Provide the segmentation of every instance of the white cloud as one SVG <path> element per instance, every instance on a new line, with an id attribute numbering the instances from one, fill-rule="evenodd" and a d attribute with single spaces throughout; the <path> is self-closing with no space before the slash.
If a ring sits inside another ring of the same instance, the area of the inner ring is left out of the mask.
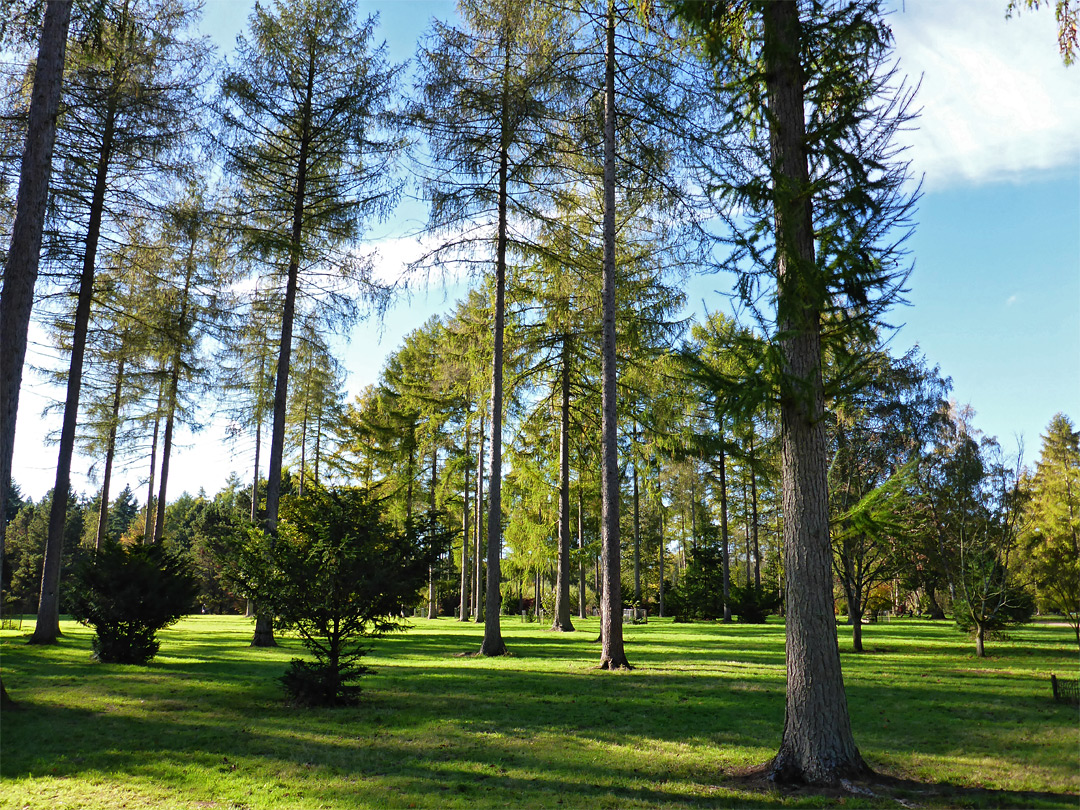
<path id="1" fill-rule="evenodd" d="M 1017 295 L 1013 294 L 1007 299 L 1005 303 L 1007 307 L 1011 307 L 1019 300 Z"/>
<path id="2" fill-rule="evenodd" d="M 915 104 L 923 110 L 916 129 L 908 134 L 915 173 L 925 173 L 927 190 L 1000 181 L 1019 181 L 1032 174 L 1063 168 L 1074 171 L 1080 160 L 1080 66 L 1064 67 L 1058 54 L 1054 14 L 1049 8 L 1005 19 L 1006 0 L 905 0 L 903 7 L 890 17 L 902 70 L 923 83 Z"/>

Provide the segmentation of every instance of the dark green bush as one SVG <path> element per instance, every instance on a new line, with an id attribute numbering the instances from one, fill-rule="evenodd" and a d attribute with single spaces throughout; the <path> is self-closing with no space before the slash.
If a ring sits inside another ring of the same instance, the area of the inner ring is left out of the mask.
<path id="1" fill-rule="evenodd" d="M 776 611 L 781 603 L 780 595 L 775 591 L 765 587 L 732 585 L 730 589 L 730 605 L 732 614 L 736 616 L 740 622 L 757 624 L 765 623 L 766 617 Z"/>
<path id="2" fill-rule="evenodd" d="M 101 550 L 93 552 L 76 565 L 70 581 L 70 601 L 72 616 L 95 630 L 92 646 L 98 659 L 103 662 L 146 665 L 159 650 L 156 633 L 191 612 L 198 589 L 197 581 L 183 560 L 157 545 L 124 546 L 118 543 L 107 543 Z"/>
<path id="3" fill-rule="evenodd" d="M 402 614 L 412 612 L 419 590 L 427 584 L 428 569 L 450 537 L 442 533 L 432 536 L 429 521 L 401 531 L 384 520 L 381 503 L 357 488 L 328 489 L 312 486 L 300 497 L 283 498 L 277 537 L 249 529 L 248 540 L 238 556 L 237 575 L 246 591 L 274 616 L 278 628 L 296 630 L 315 662 L 294 661 L 281 681 L 291 701 L 301 705 L 333 706 L 355 704 L 360 688 L 352 684 L 367 670 L 358 663 L 367 650 L 365 640 L 406 626 Z"/>
<path id="4" fill-rule="evenodd" d="M 689 551 L 690 560 L 677 585 L 665 593 L 665 611 L 678 620 L 713 620 L 723 617 L 724 612 L 721 550 L 713 548 L 703 547 Z"/>

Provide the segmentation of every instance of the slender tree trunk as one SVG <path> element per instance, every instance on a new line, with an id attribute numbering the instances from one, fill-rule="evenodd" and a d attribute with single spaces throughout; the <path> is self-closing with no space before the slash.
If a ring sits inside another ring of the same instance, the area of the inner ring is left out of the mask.
<path id="1" fill-rule="evenodd" d="M 624 651 L 622 627 L 620 528 L 619 521 L 619 482 L 617 434 L 615 255 L 615 19 L 614 0 L 608 0 L 605 66 L 604 179 L 602 321 L 602 410 L 601 518 L 603 583 L 600 668 L 609 670 L 630 668 Z"/>
<path id="2" fill-rule="evenodd" d="M 124 374 L 125 358 L 122 353 L 118 361 L 117 372 L 110 418 L 111 418 L 107 440 L 105 465 L 102 484 L 101 501 L 95 538 L 95 549 L 100 550 L 107 530 L 108 518 L 109 493 L 114 456 Z"/>
<path id="3" fill-rule="evenodd" d="M 319 472 L 321 456 L 321 434 L 323 415 L 323 410 L 320 404 L 316 419 L 316 429 L 314 453 L 313 476 L 313 482 L 317 488 L 319 485 Z"/>
<path id="4" fill-rule="evenodd" d="M 691 546 L 696 551 L 698 547 L 697 540 L 698 534 L 697 530 L 696 509 L 696 470 L 691 474 L 691 493 L 690 507 L 691 525 Z"/>
<path id="5" fill-rule="evenodd" d="M 177 326 L 178 347 L 173 356 L 166 401 L 166 424 L 162 448 L 161 474 L 160 489 L 157 502 L 157 516 L 153 533 L 154 543 L 162 542 L 167 502 L 167 490 L 175 417 L 178 401 L 179 378 L 182 361 L 179 345 L 189 326 L 190 296 L 190 288 L 195 269 L 195 252 L 197 237 L 193 235 L 190 241 L 185 270 L 185 278 L 182 293 L 180 315 Z"/>
<path id="6" fill-rule="evenodd" d="M 72 347 L 55 482 L 44 559 L 37 623 L 29 644 L 54 644 L 61 634 L 59 628 L 59 583 L 68 496 L 70 491 L 70 471 L 79 407 L 85 349 L 92 302 L 97 248 L 100 235 L 108 173 L 113 145 L 117 104 L 115 96 L 110 96 L 104 123 L 102 144 L 95 176 L 72 337 Z"/>
<path id="7" fill-rule="evenodd" d="M 469 546 L 470 539 L 469 528 L 471 521 L 470 508 L 470 487 L 469 472 L 470 452 L 468 427 L 466 423 L 464 454 L 465 460 L 463 502 L 463 525 L 459 606 L 459 622 L 465 622 L 469 620 L 469 597 L 470 593 Z"/>
<path id="8" fill-rule="evenodd" d="M 501 439 L 503 412 L 503 355 L 507 229 L 507 200 L 510 124 L 509 96 L 510 48 L 509 38 L 503 35 L 504 61 L 502 78 L 498 204 L 498 231 L 496 251 L 496 283 L 494 315 L 492 395 L 491 400 L 490 435 L 491 467 L 490 471 L 487 536 L 487 586 L 485 616 L 485 632 L 480 652 L 484 656 L 504 655 L 507 651 L 501 634 L 500 619 L 501 493 L 502 474 Z"/>
<path id="9" fill-rule="evenodd" d="M 559 454 L 560 476 L 558 517 L 559 549 L 556 585 L 555 615 L 552 630 L 572 632 L 574 628 L 571 620 L 569 595 L 570 589 L 570 487 L 569 464 L 570 396 L 570 350 L 569 335 L 563 335 L 560 375 L 561 390 L 560 405 L 560 445 Z"/>
<path id="10" fill-rule="evenodd" d="M 256 414 L 255 450 L 252 491 L 250 510 L 250 519 L 252 524 L 257 524 L 258 506 L 259 502 L 258 489 L 260 474 L 261 433 L 262 423 L 261 412 Z"/>
<path id="11" fill-rule="evenodd" d="M 484 413 L 481 408 L 478 436 L 477 471 L 475 510 L 475 546 L 474 553 L 475 569 L 473 603 L 475 611 L 475 619 L 477 623 L 484 621 L 484 601 L 482 597 L 483 564 L 482 543 L 485 536 L 483 529 L 484 479 L 485 461 L 484 457 L 485 429 Z"/>
<path id="12" fill-rule="evenodd" d="M 433 539 L 436 534 L 436 498 L 437 476 L 437 457 L 438 451 L 437 446 L 433 444 L 431 466 L 429 509 L 429 530 Z M 429 566 L 428 601 L 427 619 L 433 619 L 437 618 L 434 577 L 434 566 Z"/>
<path id="13" fill-rule="evenodd" d="M 579 481 L 577 491 L 577 528 L 579 548 L 579 618 L 583 619 L 587 618 L 586 591 L 586 575 L 584 557 L 584 547 L 585 549 L 583 522 L 583 496 L 582 492 L 583 476 L 579 471 Z"/>
<path id="14" fill-rule="evenodd" d="M 13 226 L 0 299 L 0 504 L 8 504 L 19 398 L 39 261 L 50 180 L 71 8 L 71 1 L 49 0 L 46 5 L 34 76 Z M 6 509 L 0 509 L 0 558 L 5 553 Z M 6 694 L 0 682 L 0 702 L 8 706 Z"/>
<path id="15" fill-rule="evenodd" d="M 725 435 L 723 422 L 718 416 L 717 425 L 720 446 L 719 453 L 720 514 L 721 524 L 722 564 L 722 579 L 724 610 L 723 622 L 732 622 L 732 615 L 730 605 L 730 542 L 728 520 Z"/>
<path id="16" fill-rule="evenodd" d="M 296 298 L 299 284 L 299 263 L 304 234 L 303 223 L 310 142 L 311 114 L 316 69 L 314 49 L 308 55 L 308 68 L 301 124 L 301 138 L 297 166 L 296 186 L 293 201 L 290 259 L 287 274 L 286 293 L 283 303 L 278 362 L 276 372 L 274 406 L 266 499 L 265 528 L 271 536 L 276 536 L 280 498 L 288 388 Z M 250 647 L 277 647 L 274 637 L 272 616 L 257 610 L 256 626 Z"/>
<path id="17" fill-rule="evenodd" d="M 832 575 L 827 492 L 819 313 L 803 292 L 806 279 L 814 273 L 814 238 L 805 133 L 799 9 L 795 0 L 780 0 L 762 5 L 764 63 L 769 109 L 777 262 L 777 325 L 784 372 L 780 400 L 781 422 L 785 569 L 787 578 L 786 623 L 787 694 L 785 723 L 779 750 L 769 769 L 773 780 L 828 784 L 867 772 L 852 735 L 843 682 L 832 601 Z"/>
<path id="18" fill-rule="evenodd" d="M 753 428 L 751 428 L 749 465 L 750 469 L 751 504 L 751 531 L 754 559 L 754 585 L 760 591 L 761 581 L 759 535 L 759 524 L 758 503 L 756 481 L 754 441 Z"/>
<path id="19" fill-rule="evenodd" d="M 745 569 L 746 587 L 750 589 L 751 583 L 752 568 L 751 561 L 751 512 L 749 506 L 749 500 L 745 478 L 742 483 L 742 489 L 744 513 L 744 551 Z"/>
<path id="20" fill-rule="evenodd" d="M 632 483 L 633 487 L 633 520 L 634 542 L 634 592 L 635 610 L 640 606 L 642 597 L 641 580 L 640 518 L 640 505 L 638 471 L 636 459 L 633 465 Z M 638 429 L 635 423 L 634 430 L 634 437 L 635 452 L 637 451 L 638 437 Z"/>
<path id="21" fill-rule="evenodd" d="M 664 529 L 664 514 L 662 504 L 659 510 L 660 520 L 659 566 L 659 597 L 658 614 L 662 619 L 665 615 L 665 593 L 664 576 L 666 548 Z"/>
<path id="22" fill-rule="evenodd" d="M 144 524 L 143 544 L 149 544 L 153 538 L 153 530 L 154 518 L 156 514 L 154 497 L 155 487 L 156 458 L 159 438 L 160 422 L 160 414 L 162 403 L 163 387 L 159 379 L 159 387 L 154 422 L 150 460 L 150 467 L 147 500 Z"/>
<path id="23" fill-rule="evenodd" d="M 981 623 L 976 623 L 976 655 L 979 659 L 985 657 L 985 626 Z"/>

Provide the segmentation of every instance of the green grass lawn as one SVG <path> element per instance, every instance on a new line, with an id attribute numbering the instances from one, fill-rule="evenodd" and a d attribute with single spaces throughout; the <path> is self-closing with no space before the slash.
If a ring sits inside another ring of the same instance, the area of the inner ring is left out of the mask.
<path id="1" fill-rule="evenodd" d="M 1069 628 L 1035 625 L 988 644 L 988 659 L 975 659 L 972 642 L 948 623 L 905 620 L 866 627 L 864 655 L 850 654 L 850 631 L 840 628 L 845 678 L 855 736 L 863 755 L 876 771 L 915 782 L 876 796 L 803 790 L 775 790 L 741 774 L 768 760 L 777 748 L 784 715 L 783 626 L 651 623 L 626 627 L 627 654 L 636 670 L 626 673 L 598 672 L 598 623 L 586 620 L 575 634 L 559 634 L 504 618 L 504 636 L 513 655 L 495 660 L 464 656 L 478 649 L 483 628 L 450 620 L 416 620 L 413 630 L 374 642 L 362 706 L 344 710 L 303 710 L 285 706 L 276 679 L 303 647 L 290 637 L 274 650 L 250 650 L 251 621 L 238 617 L 197 616 L 160 634 L 161 652 L 149 667 L 107 666 L 90 660 L 90 630 L 64 622 L 64 641 L 54 648 L 25 645 L 31 627 L 3 631 L 3 682 L 24 710 L 4 713 L 0 734 L 0 808 L 263 808 L 508 807 L 923 806 L 1072 807 L 1080 806 L 1080 726 L 1077 709 L 1052 702 L 1048 675 L 1077 677 L 1079 656 Z"/>

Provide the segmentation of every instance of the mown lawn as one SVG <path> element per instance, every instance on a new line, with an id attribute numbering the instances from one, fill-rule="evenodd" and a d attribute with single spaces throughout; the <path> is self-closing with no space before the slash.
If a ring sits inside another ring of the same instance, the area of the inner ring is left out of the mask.
<path id="1" fill-rule="evenodd" d="M 598 672 L 597 621 L 576 622 L 580 632 L 559 635 L 516 619 L 503 619 L 510 657 L 486 659 L 461 655 L 477 650 L 483 629 L 451 620 L 417 620 L 409 632 L 375 641 L 362 706 L 346 710 L 300 710 L 284 705 L 276 679 L 303 648 L 292 638 L 273 650 L 251 650 L 249 621 L 239 617 L 196 616 L 161 634 L 161 652 L 149 668 L 103 665 L 90 660 L 90 630 L 65 622 L 63 644 L 48 649 L 23 643 L 32 627 L 3 631 L 3 682 L 24 710 L 4 713 L 0 730 L 0 808 L 154 808 L 617 807 L 816 806 L 1078 807 L 1080 803 L 1080 718 L 1076 709 L 1051 702 L 1049 674 L 1077 677 L 1078 654 L 1069 629 L 1038 624 L 987 645 L 990 658 L 975 659 L 971 642 L 950 624 L 905 620 L 866 628 L 866 654 L 851 654 L 849 630 L 839 629 L 855 739 L 876 771 L 904 780 L 874 794 L 771 789 L 760 779 L 742 775 L 768 760 L 778 746 L 784 711 L 783 626 L 652 623 L 625 628 L 632 673 Z"/>

